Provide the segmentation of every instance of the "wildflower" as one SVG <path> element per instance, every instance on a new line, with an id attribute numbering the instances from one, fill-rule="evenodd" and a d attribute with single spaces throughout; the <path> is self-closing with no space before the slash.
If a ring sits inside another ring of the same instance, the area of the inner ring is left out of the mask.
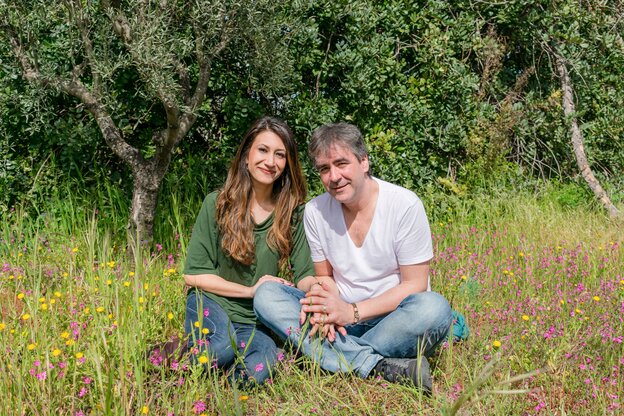
<path id="1" fill-rule="evenodd" d="M 200 327 L 200 325 L 199 321 L 196 321 L 194 324 L 195 327 L 198 328 Z"/>
<path id="2" fill-rule="evenodd" d="M 566 304 L 565 303 L 565 300 L 564 299 L 560 299 L 559 303 L 562 305 Z"/>
<path id="3" fill-rule="evenodd" d="M 205 411 L 207 407 L 205 403 L 203 401 L 199 400 L 193 404 L 193 411 L 198 414 L 203 412 Z"/>
<path id="4" fill-rule="evenodd" d="M 79 352 L 75 354 L 75 357 L 78 359 L 80 359 L 84 357 L 84 354 L 81 352 Z"/>
<path id="5" fill-rule="evenodd" d="M 63 275 L 63 277 L 67 278 L 69 275 L 67 272 L 64 272 Z"/>
<path id="6" fill-rule="evenodd" d="M 80 250 L 76 247 L 73 247 L 71 251 L 74 253 L 76 253 Z"/>
<path id="7" fill-rule="evenodd" d="M 106 263 L 109 268 L 114 268 L 115 264 L 115 261 L 110 261 Z"/>
<path id="8" fill-rule="evenodd" d="M 130 286 L 130 282 L 126 281 L 123 283 L 124 287 L 128 287 Z"/>
<path id="9" fill-rule="evenodd" d="M 524 253 L 523 252 L 519 252 L 519 257 L 524 257 Z"/>
<path id="10" fill-rule="evenodd" d="M 264 368 L 263 364 L 262 363 L 258 363 L 255 367 L 255 372 L 259 372 L 263 370 Z"/>
<path id="11" fill-rule="evenodd" d="M 462 275 L 461 278 L 462 280 L 466 280 L 467 278 L 467 276 L 466 275 Z"/>
<path id="12" fill-rule="evenodd" d="M 62 296 L 61 292 L 57 291 L 55 293 L 54 291 L 54 295 L 56 298 L 60 298 Z"/>
<path id="13" fill-rule="evenodd" d="M 90 313 L 90 309 L 89 307 L 85 307 L 83 311 L 83 312 L 85 315 Z"/>
<path id="14" fill-rule="evenodd" d="M 140 304 L 144 303 L 145 300 L 144 297 L 139 297 L 139 300 L 138 300 Z"/>
<path id="15" fill-rule="evenodd" d="M 19 293 L 17 296 L 18 299 L 21 300 L 23 299 L 25 295 L 23 294 L 25 293 Z"/>
<path id="16" fill-rule="evenodd" d="M 136 274 L 132 271 L 130 271 L 128 274 L 129 277 L 132 277 Z"/>
<path id="17" fill-rule="evenodd" d="M 52 355 L 55 357 L 59 356 L 62 352 L 61 350 L 57 348 L 52 351 Z"/>
<path id="18" fill-rule="evenodd" d="M 27 349 L 30 351 L 34 350 L 36 348 L 36 344 L 34 343 L 30 343 L 29 345 L 28 343 Z"/>
<path id="19" fill-rule="evenodd" d="M 96 308 L 96 312 L 100 313 L 104 312 L 104 307 L 99 306 L 101 307 Z"/>
<path id="20" fill-rule="evenodd" d="M 79 399 L 80 398 L 84 397 L 87 393 L 88 391 L 86 387 L 82 387 L 79 392 L 78 395 Z"/>
<path id="21" fill-rule="evenodd" d="M 52 305 L 56 303 L 56 299 L 52 298 L 51 300 L 50 298 L 50 304 Z"/>
<path id="22" fill-rule="evenodd" d="M 48 309 L 48 305 L 46 303 L 42 303 L 44 304 L 41 304 L 40 308 L 45 311 L 46 310 Z"/>
<path id="23" fill-rule="evenodd" d="M 172 320 L 174 317 L 173 313 L 171 312 L 170 311 L 167 315 L 167 318 L 170 320 Z"/>
<path id="24" fill-rule="evenodd" d="M 6 325 L 5 323 L 0 323 L 0 331 L 4 330 L 5 329 Z"/>
<path id="25" fill-rule="evenodd" d="M 75 343 L 74 340 L 70 339 L 69 339 L 65 342 L 66 346 L 70 346 L 74 344 Z"/>
<path id="26" fill-rule="evenodd" d="M 206 307 L 203 311 L 203 313 L 204 317 L 208 317 L 209 315 L 209 309 L 207 308 Z"/>
<path id="27" fill-rule="evenodd" d="M 66 331 L 60 334 L 61 338 L 66 339 L 68 339 L 70 335 L 69 332 Z"/>
<path id="28" fill-rule="evenodd" d="M 495 340 L 492 345 L 493 345 L 494 348 L 500 348 L 501 346 L 501 342 L 499 340 Z"/>
<path id="29" fill-rule="evenodd" d="M 593 296 L 593 300 L 596 301 L 600 301 L 600 297 L 598 296 Z"/>
<path id="30" fill-rule="evenodd" d="M 202 330 L 202 334 L 206 335 L 210 333 L 208 332 L 210 332 L 208 328 L 203 328 Z"/>
<path id="31" fill-rule="evenodd" d="M 46 301 L 45 297 L 41 297 L 38 299 L 40 303 L 44 303 Z"/>
<path id="32" fill-rule="evenodd" d="M 111 279 L 107 279 L 106 283 L 108 286 L 112 285 L 112 281 Z"/>
<path id="33" fill-rule="evenodd" d="M 22 316 L 22 320 L 24 320 L 25 321 L 30 319 L 31 318 L 30 314 L 27 313 Z"/>
<path id="34" fill-rule="evenodd" d="M 243 341 L 241 341 L 240 344 L 240 348 L 244 348 L 246 347 L 246 343 Z"/>
<path id="35" fill-rule="evenodd" d="M 241 401 L 245 401 L 248 400 L 249 397 L 246 395 L 241 395 L 243 396 L 239 396 L 239 398 Z"/>
<path id="36" fill-rule="evenodd" d="M 42 372 L 36 374 L 37 379 L 41 380 L 39 381 L 44 381 L 47 377 L 47 373 L 46 371 L 42 371 Z"/>
<path id="37" fill-rule="evenodd" d="M 529 316 L 527 315 L 523 315 L 522 318 L 522 320 L 527 321 L 529 320 Z"/>
<path id="38" fill-rule="evenodd" d="M 209 360 L 206 356 L 203 355 L 199 357 L 198 361 L 202 364 L 206 364 Z"/>
<path id="39" fill-rule="evenodd" d="M 176 270 L 172 268 L 170 268 L 169 270 L 168 268 L 168 273 L 171 274 L 177 273 L 176 272 Z"/>

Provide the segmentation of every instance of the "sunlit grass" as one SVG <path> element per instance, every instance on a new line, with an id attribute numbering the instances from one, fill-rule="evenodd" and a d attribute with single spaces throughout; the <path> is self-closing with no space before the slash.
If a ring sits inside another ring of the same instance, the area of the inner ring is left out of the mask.
<path id="1" fill-rule="evenodd" d="M 266 386 L 246 392 L 231 388 L 220 371 L 202 372 L 182 361 L 168 368 L 150 362 L 146 351 L 155 343 L 182 332 L 184 313 L 184 295 L 181 274 L 186 244 L 198 201 L 190 208 L 178 196 L 170 199 L 155 242 L 129 259 L 119 232 L 126 218 L 117 210 L 113 213 L 78 200 L 60 201 L 40 217 L 17 209 L 5 217 L 0 234 L 0 374 L 0 414 L 78 415 L 83 414 L 448 414 L 463 414 L 619 414 L 622 410 L 624 357 L 622 351 L 624 300 L 624 266 L 621 224 L 607 220 L 601 213 L 586 207 L 566 209 L 532 196 L 518 195 L 494 198 L 474 198 L 446 213 L 443 221 L 432 220 L 436 256 L 431 281 L 468 319 L 472 337 L 463 344 L 445 344 L 434 357 L 434 395 L 428 399 L 409 387 L 393 385 L 379 379 L 361 380 L 351 376 L 327 374 L 304 358 L 286 354 Z M 104 190 L 97 201 L 108 207 L 119 207 L 115 196 Z"/>

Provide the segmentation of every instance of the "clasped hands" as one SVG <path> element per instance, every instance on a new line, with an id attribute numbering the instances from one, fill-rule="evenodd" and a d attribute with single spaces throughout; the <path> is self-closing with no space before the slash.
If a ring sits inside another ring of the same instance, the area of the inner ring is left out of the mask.
<path id="1" fill-rule="evenodd" d="M 337 286 L 332 282 L 331 284 L 326 281 L 315 283 L 301 300 L 300 324 L 303 325 L 309 313 L 312 327 L 309 333 L 310 338 L 317 334 L 331 342 L 335 341 L 337 332 L 345 336 L 347 334 L 345 326 L 351 323 L 353 314 L 351 305 L 343 301 L 340 297 Z"/>

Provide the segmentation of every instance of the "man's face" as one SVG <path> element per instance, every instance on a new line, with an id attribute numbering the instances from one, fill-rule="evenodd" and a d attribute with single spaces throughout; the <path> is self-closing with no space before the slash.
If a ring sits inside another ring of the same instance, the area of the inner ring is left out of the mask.
<path id="1" fill-rule="evenodd" d="M 326 153 L 319 155 L 316 159 L 316 167 L 319 172 L 321 180 L 326 190 L 339 202 L 348 206 L 359 201 L 362 196 L 365 182 L 368 176 L 369 164 L 367 155 L 360 162 L 351 150 L 344 146 L 333 144 Z"/>

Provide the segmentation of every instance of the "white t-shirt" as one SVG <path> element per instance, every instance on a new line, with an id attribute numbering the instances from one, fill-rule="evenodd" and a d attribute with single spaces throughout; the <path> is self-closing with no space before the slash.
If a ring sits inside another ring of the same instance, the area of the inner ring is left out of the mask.
<path id="1" fill-rule="evenodd" d="M 370 228 L 361 247 L 357 247 L 352 241 L 347 231 L 341 204 L 326 192 L 306 204 L 304 224 L 313 262 L 328 260 L 333 269 L 333 275 L 343 299 L 348 302 L 357 302 L 377 296 L 400 283 L 399 265 L 419 264 L 433 258 L 433 252 L 430 228 L 422 202 L 414 193 L 404 188 L 373 178 L 379 185 L 378 199 Z"/>

